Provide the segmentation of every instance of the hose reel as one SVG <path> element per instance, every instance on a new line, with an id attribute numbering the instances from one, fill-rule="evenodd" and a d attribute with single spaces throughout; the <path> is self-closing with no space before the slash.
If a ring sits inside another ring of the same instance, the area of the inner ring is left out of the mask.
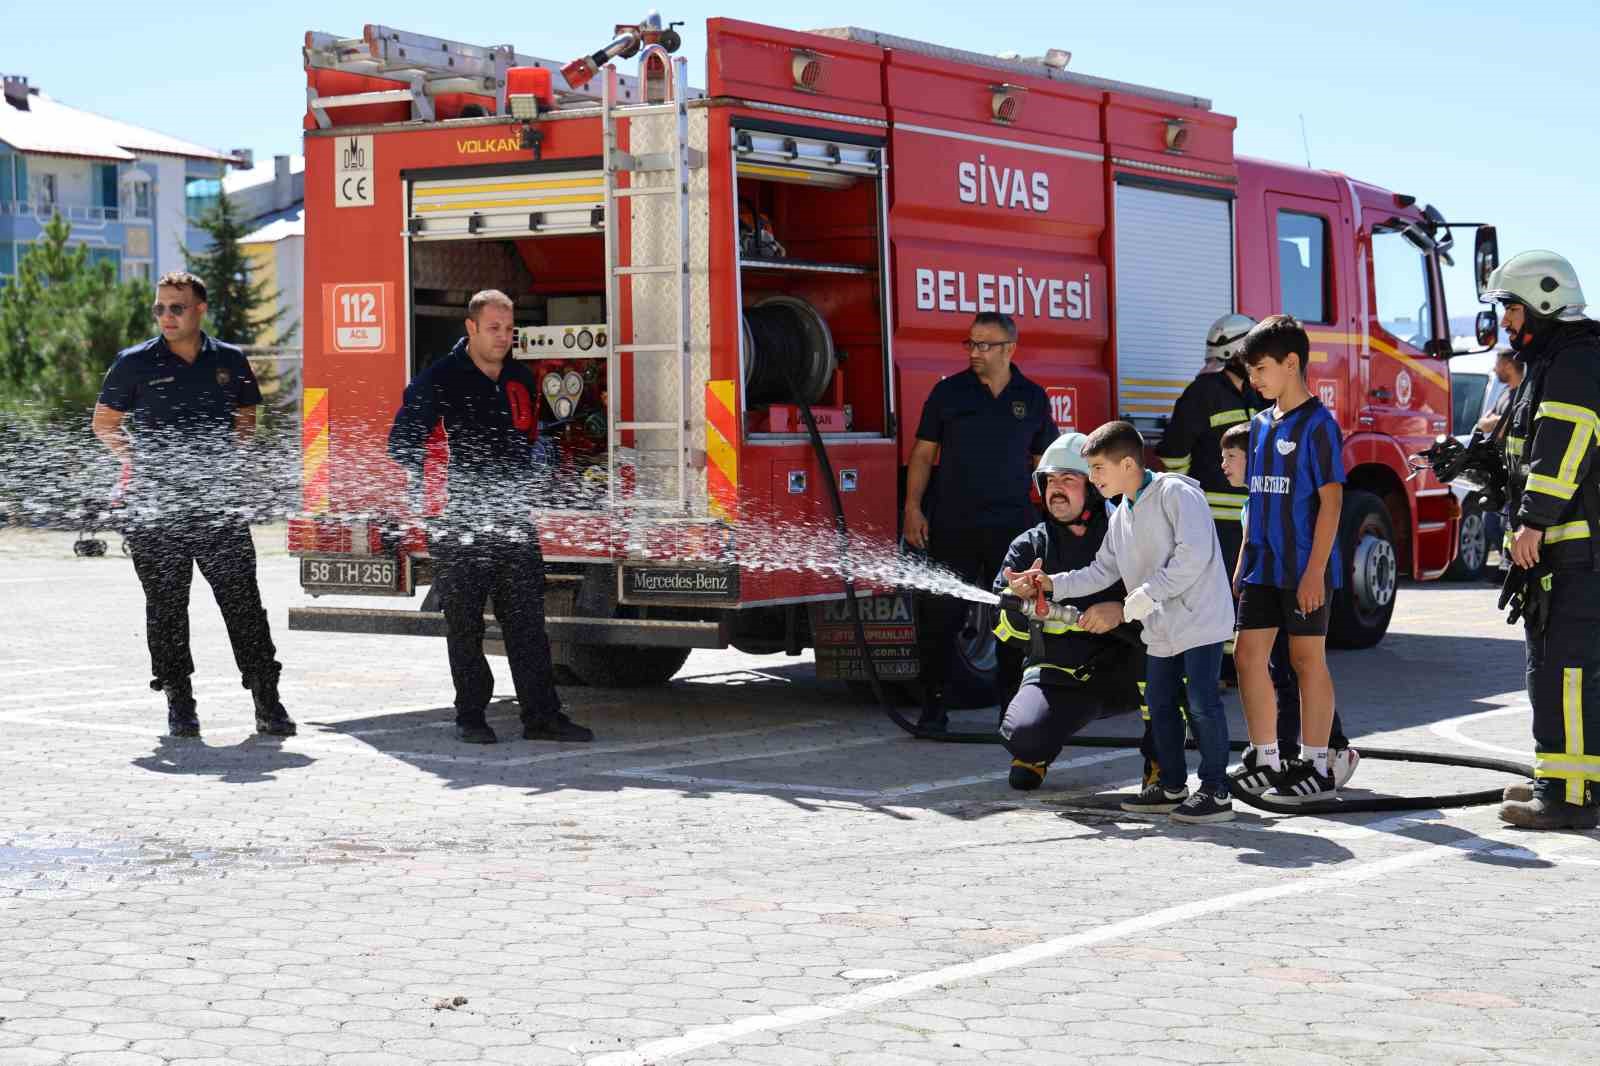
<path id="1" fill-rule="evenodd" d="M 822 402 L 832 383 L 839 362 L 830 329 L 818 310 L 804 299 L 780 295 L 767 298 L 743 311 L 742 324 L 745 359 L 745 400 L 749 406 L 793 402 L 794 394 L 791 377 L 808 404 Z"/>

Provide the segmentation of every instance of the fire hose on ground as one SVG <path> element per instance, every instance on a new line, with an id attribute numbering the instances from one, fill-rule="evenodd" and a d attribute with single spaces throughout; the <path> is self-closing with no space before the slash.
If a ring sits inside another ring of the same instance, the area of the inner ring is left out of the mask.
<path id="1" fill-rule="evenodd" d="M 828 485 L 844 570 L 843 589 L 859 655 L 876 702 L 891 722 L 914 738 L 949 743 L 1002 744 L 998 732 L 932 731 L 921 729 L 898 711 L 888 697 L 873 660 L 848 563 L 850 534 L 833 466 L 803 386 L 797 381 L 790 360 L 773 360 L 786 368 L 791 396 L 799 408 L 824 482 Z M 1377 795 L 1364 799 L 1322 801 L 1293 805 L 1281 804 L 1239 791 L 1234 797 L 1251 807 L 1274 814 L 1308 815 L 1439 810 L 1496 804 L 1502 801 L 1502 788 L 1466 792 L 1418 796 Z M 1529 781 L 1534 775 L 1529 765 L 1509 760 L 1404 749 L 1360 747 L 1362 759 L 1457 767 L 1503 773 Z M 1138 738 L 1076 735 L 1067 742 L 1072 746 L 1106 748 L 1138 748 Z M 1237 740 L 1230 744 L 1233 751 L 1242 751 L 1249 745 Z"/>

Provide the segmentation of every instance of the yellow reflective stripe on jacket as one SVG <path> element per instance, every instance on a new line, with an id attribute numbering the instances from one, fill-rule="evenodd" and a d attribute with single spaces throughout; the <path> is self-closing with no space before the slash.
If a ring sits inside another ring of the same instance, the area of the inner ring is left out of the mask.
<path id="1" fill-rule="evenodd" d="M 1551 544 L 1590 538 L 1591 534 L 1589 523 L 1585 521 L 1567 523 L 1546 528 L 1542 543 Z M 1512 536 L 1508 533 L 1507 538 L 1509 543 Z"/>
<path id="2" fill-rule="evenodd" d="M 1559 401 L 1547 400 L 1541 402 L 1536 412 L 1535 419 L 1552 418 L 1570 422 L 1587 429 L 1591 435 L 1600 433 L 1600 417 L 1592 410 L 1583 406 Z"/>
<path id="3" fill-rule="evenodd" d="M 1530 474 L 1527 480 L 1526 487 L 1528 491 L 1550 496 L 1563 501 L 1569 501 L 1578 492 L 1578 486 L 1575 481 L 1562 480 L 1540 474 Z"/>
<path id="4" fill-rule="evenodd" d="M 1248 421 L 1250 417 L 1249 413 L 1243 409 L 1232 409 L 1213 414 L 1210 418 L 1209 423 L 1212 428 L 1226 428 L 1236 424 Z"/>
<path id="5" fill-rule="evenodd" d="M 1185 455 L 1181 457 L 1161 457 L 1164 466 L 1170 472 L 1181 474 L 1187 473 L 1192 463 L 1192 456 Z"/>
<path id="6" fill-rule="evenodd" d="M 1214 520 L 1238 522 L 1242 519 L 1241 508 L 1248 498 L 1248 494 L 1242 491 L 1235 493 L 1227 492 L 1209 491 L 1204 494 L 1209 505 Z"/>
<path id="7" fill-rule="evenodd" d="M 993 631 L 995 636 L 1002 641 L 1013 639 L 1026 640 L 1030 637 L 1025 630 L 1019 630 L 1011 624 L 1007 610 L 1000 610 L 999 619 Z"/>
<path id="8" fill-rule="evenodd" d="M 1508 436 L 1505 441 L 1505 447 L 1508 458 L 1519 458 L 1523 453 L 1526 443 L 1526 439 L 1521 437 Z"/>

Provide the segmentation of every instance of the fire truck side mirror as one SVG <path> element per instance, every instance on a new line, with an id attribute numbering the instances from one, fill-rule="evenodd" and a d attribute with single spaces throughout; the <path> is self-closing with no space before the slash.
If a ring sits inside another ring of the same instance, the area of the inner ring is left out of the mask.
<path id="1" fill-rule="evenodd" d="M 1499 327 L 1497 317 L 1494 311 L 1486 310 L 1477 313 L 1475 323 L 1475 333 L 1478 344 L 1485 348 L 1492 348 L 1499 340 Z"/>
<path id="2" fill-rule="evenodd" d="M 1474 272 L 1478 295 L 1481 297 L 1487 286 L 1489 276 L 1499 264 L 1496 227 L 1486 225 L 1478 227 L 1475 237 L 1474 260 Z"/>

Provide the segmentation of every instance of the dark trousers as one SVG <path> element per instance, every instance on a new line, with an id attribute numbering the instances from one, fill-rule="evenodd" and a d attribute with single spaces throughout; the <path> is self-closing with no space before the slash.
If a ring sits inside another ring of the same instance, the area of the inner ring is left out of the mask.
<path id="1" fill-rule="evenodd" d="M 1552 574 L 1548 621 L 1542 634 L 1525 631 L 1527 693 L 1532 706 L 1536 778 L 1564 781 L 1563 797 L 1567 803 L 1584 804 L 1586 788 L 1600 800 L 1600 574 L 1581 571 L 1558 571 Z"/>
<path id="2" fill-rule="evenodd" d="M 1185 743 L 1185 722 L 1195 738 L 1200 754 L 1199 774 L 1202 787 L 1210 793 L 1227 794 L 1226 770 L 1229 752 L 1228 723 L 1221 701 L 1218 681 L 1223 645 L 1219 643 L 1192 648 L 1172 657 L 1146 655 L 1146 696 L 1161 785 L 1172 792 L 1186 786 L 1187 778 Z M 1187 695 L 1187 716 L 1182 711 L 1183 696 Z"/>
<path id="3" fill-rule="evenodd" d="M 438 567 L 435 578 L 447 627 L 447 647 L 455 693 L 456 716 L 459 722 L 480 722 L 493 694 L 493 674 L 483 650 L 486 603 L 492 598 L 494 614 L 500 628 L 523 719 L 559 709 L 544 613 L 544 565 L 537 532 L 529 526 L 518 537 L 505 533 L 476 533 L 468 545 L 455 534 L 436 537 L 430 549 Z"/>
<path id="4" fill-rule="evenodd" d="M 930 560 L 952 571 L 965 581 L 989 591 L 1004 562 L 1010 543 L 1022 529 L 992 528 L 947 528 L 940 526 L 929 531 L 928 554 Z M 921 676 L 924 689 L 938 692 L 949 681 L 955 636 L 967 618 L 970 603 L 959 598 L 931 596 L 921 597 L 919 616 L 919 648 Z"/>
<path id="5" fill-rule="evenodd" d="M 1218 519 L 1214 517 L 1214 524 L 1222 554 L 1222 559 L 1231 580 L 1236 568 L 1239 555 L 1242 548 L 1243 523 L 1237 519 L 1231 520 Z M 1224 654 L 1219 675 L 1222 680 L 1230 685 L 1237 685 L 1237 674 L 1233 654 Z"/>
<path id="6" fill-rule="evenodd" d="M 1106 713 L 1103 703 L 1083 687 L 1032 682 L 1020 686 L 1006 708 L 1000 730 L 1005 746 L 1014 758 L 1031 763 L 1049 763 L 1059 755 L 1069 738 Z"/>
<path id="7" fill-rule="evenodd" d="M 182 681 L 193 674 L 188 609 L 193 572 L 196 567 L 210 585 L 223 619 L 244 685 L 251 688 L 259 680 L 275 680 L 281 672 L 257 581 L 255 550 L 248 525 L 241 519 L 222 516 L 194 516 L 130 528 L 126 535 L 132 562 L 145 594 L 147 640 L 156 687 Z"/>
<path id="8" fill-rule="evenodd" d="M 1300 697 L 1297 677 L 1289 657 L 1289 635 L 1285 629 L 1279 628 L 1269 659 L 1269 671 L 1275 691 L 1278 709 L 1277 730 L 1281 757 L 1285 759 L 1298 759 L 1300 752 Z M 1349 747 L 1349 741 L 1343 730 L 1339 715 L 1336 709 L 1333 716 L 1328 747 L 1335 749 Z"/>

